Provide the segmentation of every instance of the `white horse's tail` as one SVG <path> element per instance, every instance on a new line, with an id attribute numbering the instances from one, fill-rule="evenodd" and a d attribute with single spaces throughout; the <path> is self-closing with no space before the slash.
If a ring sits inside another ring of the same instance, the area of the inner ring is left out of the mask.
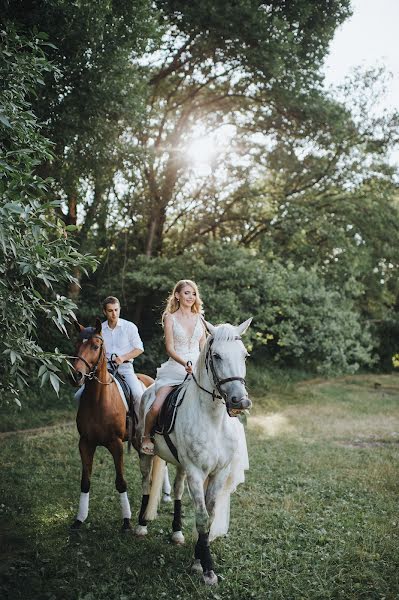
<path id="1" fill-rule="evenodd" d="M 231 492 L 226 484 L 225 486 L 219 493 L 216 499 L 214 518 L 211 524 L 209 535 L 209 542 L 228 533 L 230 521 L 230 500 Z M 193 533 L 194 539 L 197 539 L 198 533 L 194 521 L 193 528 Z M 208 479 L 206 479 L 204 483 L 204 494 L 206 494 L 208 483 Z"/>
<path id="2" fill-rule="evenodd" d="M 231 495 L 229 490 L 222 490 L 218 495 L 216 500 L 215 507 L 215 514 L 214 519 L 211 525 L 209 537 L 209 542 L 220 536 L 226 535 L 229 529 L 230 517 L 230 497 Z"/>
<path id="3" fill-rule="evenodd" d="M 152 463 L 152 472 L 151 485 L 149 499 L 147 507 L 144 516 L 145 519 L 150 521 L 154 520 L 157 516 L 157 512 L 160 501 L 161 494 L 164 476 L 166 462 L 158 456 L 155 456 Z"/>

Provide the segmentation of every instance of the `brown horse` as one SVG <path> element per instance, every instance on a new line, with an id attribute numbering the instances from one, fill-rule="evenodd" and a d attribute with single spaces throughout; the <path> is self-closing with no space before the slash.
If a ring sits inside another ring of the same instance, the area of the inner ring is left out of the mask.
<path id="1" fill-rule="evenodd" d="M 72 362 L 73 370 L 72 377 L 74 384 L 78 386 L 85 385 L 84 390 L 80 398 L 76 421 L 78 431 L 80 435 L 79 448 L 82 464 L 81 493 L 78 513 L 70 529 L 79 530 L 88 515 L 90 482 L 94 454 L 97 446 L 103 446 L 107 448 L 113 457 L 116 473 L 115 486 L 120 495 L 123 521 L 122 530 L 127 531 L 131 529 L 130 521 L 131 515 L 129 501 L 127 495 L 127 485 L 124 477 L 123 454 L 123 442 L 127 440 L 128 434 L 126 420 L 126 409 L 115 381 L 108 371 L 104 342 L 102 335 L 101 321 L 97 318 L 95 327 L 84 327 L 76 322 L 75 326 L 79 333 L 79 338 L 76 348 L 76 353 Z M 143 391 L 154 381 L 151 377 L 144 375 L 138 375 L 143 387 Z"/>

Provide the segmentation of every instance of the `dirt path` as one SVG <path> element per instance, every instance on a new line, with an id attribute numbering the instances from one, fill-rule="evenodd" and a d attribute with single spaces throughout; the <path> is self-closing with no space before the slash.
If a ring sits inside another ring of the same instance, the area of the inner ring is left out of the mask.
<path id="1" fill-rule="evenodd" d="M 69 422 L 60 423 L 53 425 L 45 426 L 36 428 L 15 430 L 15 431 L 0 432 L 0 440 L 11 437 L 17 435 L 23 435 L 21 434 L 30 435 L 34 435 L 57 429 L 68 429 L 72 427 L 76 427 L 76 421 L 67 421 Z"/>
<path id="2" fill-rule="evenodd" d="M 318 378 L 301 381 L 296 386 L 300 388 L 303 387 L 329 385 L 334 383 L 355 382 L 357 381 L 362 382 L 368 382 L 375 387 L 382 387 L 385 389 L 399 389 L 399 378 L 397 386 L 383 385 L 392 378 L 392 374 L 370 374 L 358 374 L 346 375 L 329 379 L 323 378 Z"/>

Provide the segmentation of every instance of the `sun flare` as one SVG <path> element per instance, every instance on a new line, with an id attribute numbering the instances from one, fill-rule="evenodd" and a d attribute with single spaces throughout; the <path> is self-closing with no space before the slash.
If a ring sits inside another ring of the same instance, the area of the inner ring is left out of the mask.
<path id="1" fill-rule="evenodd" d="M 187 159 L 193 170 L 199 174 L 210 174 L 214 168 L 216 160 L 224 154 L 228 148 L 235 132 L 235 128 L 230 125 L 224 125 L 209 133 L 204 126 L 199 124 L 192 130 L 191 135 L 186 144 L 184 150 Z"/>
<path id="2" fill-rule="evenodd" d="M 201 163 L 210 164 L 216 153 L 216 149 L 214 141 L 210 136 L 206 136 L 191 140 L 188 145 L 187 148 L 187 155 L 191 163 Z"/>

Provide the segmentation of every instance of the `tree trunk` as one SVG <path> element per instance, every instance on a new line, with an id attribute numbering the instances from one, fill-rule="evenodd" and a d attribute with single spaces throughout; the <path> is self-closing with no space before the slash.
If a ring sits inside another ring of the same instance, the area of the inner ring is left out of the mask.
<path id="1" fill-rule="evenodd" d="M 69 194 L 68 201 L 68 212 L 66 218 L 66 225 L 77 225 L 77 196 L 76 192 Z M 80 287 L 78 283 L 72 282 L 68 284 L 67 296 L 76 302 L 79 297 L 80 291 Z M 73 275 L 79 282 L 80 278 L 80 271 L 76 266 L 73 270 Z"/>
<path id="2" fill-rule="evenodd" d="M 145 248 L 145 255 L 148 257 L 161 254 L 163 243 L 163 235 L 166 216 L 166 210 L 164 206 L 160 206 L 158 205 L 152 209 L 147 231 L 147 236 Z"/>

